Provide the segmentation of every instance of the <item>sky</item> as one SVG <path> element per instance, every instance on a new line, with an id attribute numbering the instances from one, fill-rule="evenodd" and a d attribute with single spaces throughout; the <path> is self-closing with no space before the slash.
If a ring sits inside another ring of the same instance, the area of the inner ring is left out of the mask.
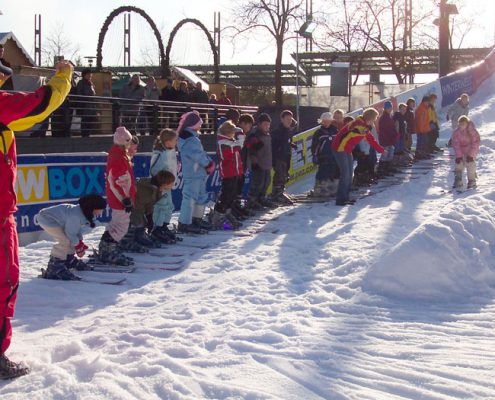
<path id="1" fill-rule="evenodd" d="M 189 0 L 185 2 L 154 0 L 131 1 L 103 0 L 68 1 L 64 0 L 30 0 L 0 1 L 0 10 L 4 13 L 0 17 L 0 31 L 13 31 L 29 53 L 33 55 L 34 31 L 34 15 L 38 13 L 42 14 L 42 40 L 62 26 L 66 36 L 79 51 L 80 56 L 95 56 L 99 31 L 109 13 L 114 9 L 123 5 L 133 5 L 144 9 L 156 23 L 166 44 L 170 31 L 183 18 L 196 18 L 202 21 L 209 30 L 213 30 L 213 11 L 222 12 L 222 27 L 231 24 L 229 10 L 232 6 L 232 0 Z M 250 64 L 273 63 L 275 56 L 274 46 L 260 34 L 237 42 L 235 49 L 228 38 L 223 37 L 221 59 L 222 64 Z M 213 58 L 204 34 L 192 25 L 187 25 L 177 34 L 171 53 L 173 63 L 179 64 L 212 63 Z M 464 13 L 476 17 L 476 25 L 467 38 L 465 44 L 473 46 L 491 45 L 494 41 L 495 11 L 495 0 L 464 0 Z M 131 55 L 133 64 L 137 64 L 151 55 L 157 54 L 156 41 L 151 30 L 142 17 L 134 14 L 131 17 Z M 123 14 L 109 26 L 103 50 L 103 65 L 123 65 Z M 287 41 L 284 62 L 294 62 L 289 54 L 295 52 L 296 39 Z M 328 0 L 314 0 L 315 8 L 325 8 Z M 431 0 L 412 0 L 418 5 Z"/>

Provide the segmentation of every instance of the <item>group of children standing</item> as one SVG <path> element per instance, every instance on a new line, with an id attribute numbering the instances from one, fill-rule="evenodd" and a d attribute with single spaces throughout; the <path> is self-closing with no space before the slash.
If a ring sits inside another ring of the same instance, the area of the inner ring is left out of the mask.
<path id="1" fill-rule="evenodd" d="M 349 116 L 345 117 L 343 110 L 337 110 L 332 114 L 324 112 L 319 119 L 320 126 L 313 136 L 311 150 L 313 161 L 317 166 L 315 185 L 312 195 L 316 197 L 324 197 L 336 195 L 336 204 L 342 206 L 353 204 L 354 200 L 350 199 L 349 195 L 352 183 L 357 186 L 373 184 L 378 178 L 390 175 L 398 171 L 397 167 L 411 165 L 414 161 L 428 159 L 441 150 L 436 143 L 439 136 L 439 121 L 436 109 L 437 96 L 433 94 L 423 97 L 420 105 L 416 109 L 416 101 L 412 98 L 400 104 L 394 113 L 392 101 L 385 101 L 381 115 L 373 108 L 366 109 L 363 114 L 355 119 Z M 463 94 L 448 111 L 447 118 L 452 120 L 453 134 L 450 142 L 455 150 L 455 177 L 454 188 L 458 189 L 462 187 L 462 171 L 466 167 L 468 178 L 467 188 L 476 188 L 476 175 L 475 158 L 479 149 L 479 136 L 474 125 L 467 116 L 469 109 L 469 98 L 467 94 Z M 412 153 L 413 135 L 416 135 L 416 150 Z M 378 162 L 377 152 L 382 154 Z M 354 169 L 354 161 L 358 162 Z"/>
<path id="2" fill-rule="evenodd" d="M 177 131 L 166 129 L 160 132 L 155 143 L 150 163 L 150 176 L 135 180 L 132 159 L 137 152 L 138 139 L 124 127 L 117 127 L 107 161 L 105 194 L 107 200 L 98 195 L 83 196 L 77 205 L 63 204 L 43 209 L 38 215 L 38 224 L 56 240 L 47 267 L 41 275 L 48 279 L 76 280 L 80 278 L 72 270 L 86 270 L 92 267 L 81 260 L 88 248 L 83 241 L 83 231 L 86 226 L 95 227 L 94 218 L 98 217 L 108 205 L 111 210 L 111 219 L 107 225 L 94 256 L 99 263 L 124 266 L 133 264 L 133 260 L 125 252 L 143 253 L 154 247 L 175 243 L 181 239 L 177 234 L 201 234 L 213 229 L 238 229 L 245 218 L 254 215 L 256 211 L 292 203 L 285 193 L 291 154 L 292 128 L 295 123 L 291 111 L 281 112 L 281 125 L 270 134 L 271 118 L 266 114 L 260 114 L 255 129 L 252 115 L 230 112 L 229 118 L 220 125 L 217 137 L 217 152 L 222 183 L 220 194 L 209 217 L 205 219 L 205 209 L 209 199 L 206 187 L 206 180 L 216 169 L 215 163 L 203 148 L 199 135 L 203 122 L 197 110 L 182 114 Z M 183 178 L 182 201 L 176 229 L 171 229 L 170 223 L 174 209 L 172 191 L 180 166 Z M 244 178 L 248 168 L 251 172 L 251 181 L 246 203 L 243 199 Z M 266 195 L 270 184 L 272 167 L 275 171 L 272 197 Z M 177 150 L 181 156 L 178 164 Z"/>
<path id="3" fill-rule="evenodd" d="M 242 226 L 242 221 L 257 211 L 293 203 L 285 191 L 292 151 L 292 131 L 295 121 L 291 112 L 286 110 L 281 113 L 279 126 L 271 131 L 271 118 L 266 114 L 260 114 L 256 123 L 250 114 L 241 115 L 235 110 L 229 110 L 217 132 L 217 153 L 222 184 L 220 193 L 211 214 L 205 219 L 205 209 L 209 199 L 205 181 L 216 169 L 215 163 L 203 148 L 199 135 L 203 122 L 197 110 L 182 114 L 177 131 L 165 129 L 157 137 L 151 159 L 149 177 L 135 180 L 132 159 L 137 152 L 138 140 L 124 127 L 118 127 L 114 135 L 114 144 L 109 152 L 106 173 L 106 200 L 96 194 L 81 198 L 78 205 L 64 204 L 41 210 L 38 216 L 39 225 L 57 240 L 43 277 L 51 279 L 79 279 L 71 270 L 82 270 L 91 268 L 80 260 L 88 248 L 82 240 L 82 229 L 86 226 L 94 227 L 94 219 L 108 206 L 112 211 L 112 216 L 100 240 L 96 256 L 100 263 L 119 265 L 131 265 L 134 261 L 123 252 L 146 252 L 151 248 L 179 241 L 178 233 L 201 234 L 213 229 L 236 229 Z M 345 206 L 355 203 L 350 197 L 351 184 L 368 184 L 378 178 L 396 172 L 395 167 L 430 157 L 432 153 L 440 150 L 436 145 L 439 127 L 435 106 L 436 96 L 423 97 L 421 104 L 415 109 L 415 99 L 410 99 L 395 112 L 391 101 L 385 101 L 381 116 L 374 108 L 366 109 L 360 117 L 346 116 L 342 110 L 323 113 L 319 119 L 320 127 L 313 136 L 311 148 L 314 163 L 318 166 L 313 196 L 336 196 L 336 205 Z M 454 188 L 462 188 L 462 170 L 467 168 L 468 188 L 476 187 L 475 158 L 479 149 L 479 136 L 473 124 L 467 116 L 468 98 L 464 94 L 449 110 L 447 117 L 455 120 L 452 142 L 455 152 L 455 177 Z M 181 159 L 180 166 L 183 178 L 182 199 L 177 229 L 171 229 L 170 223 L 174 209 L 172 193 L 179 167 L 177 149 Z M 246 202 L 242 199 L 245 175 L 250 170 L 250 184 Z M 417 135 L 415 156 L 411 150 L 412 142 L 411 137 Z M 266 195 L 271 182 L 272 195 Z M 382 155 L 377 166 L 377 152 Z"/>

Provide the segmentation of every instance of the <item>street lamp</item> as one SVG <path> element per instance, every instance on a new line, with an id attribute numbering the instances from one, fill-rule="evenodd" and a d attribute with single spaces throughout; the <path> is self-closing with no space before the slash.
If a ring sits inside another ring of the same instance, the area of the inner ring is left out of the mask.
<path id="1" fill-rule="evenodd" d="M 299 131 L 300 119 L 300 98 L 299 75 L 299 35 L 307 39 L 311 39 L 312 35 L 315 30 L 317 26 L 316 21 L 315 23 L 309 15 L 307 20 L 302 25 L 299 30 L 295 31 L 296 35 L 296 113 L 297 127 L 297 131 Z"/>

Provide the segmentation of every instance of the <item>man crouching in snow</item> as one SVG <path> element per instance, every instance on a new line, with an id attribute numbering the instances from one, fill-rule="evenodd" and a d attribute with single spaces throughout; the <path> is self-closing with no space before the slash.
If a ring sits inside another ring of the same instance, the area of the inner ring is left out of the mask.
<path id="1" fill-rule="evenodd" d="M 63 103 L 71 87 L 71 80 L 73 68 L 69 62 L 63 61 L 56 64 L 56 73 L 47 85 L 40 87 L 35 93 L 8 93 L 0 90 L 0 237 L 0 379 L 9 379 L 24 375 L 29 372 L 29 368 L 21 364 L 10 361 L 5 354 L 11 342 L 12 336 L 11 319 L 14 314 L 19 278 L 18 240 L 14 215 L 16 208 L 16 196 L 14 188 L 16 179 L 17 165 L 15 139 L 13 131 L 20 131 L 29 129 L 35 124 L 44 120 Z M 0 70 L 0 82 L 10 72 Z"/>

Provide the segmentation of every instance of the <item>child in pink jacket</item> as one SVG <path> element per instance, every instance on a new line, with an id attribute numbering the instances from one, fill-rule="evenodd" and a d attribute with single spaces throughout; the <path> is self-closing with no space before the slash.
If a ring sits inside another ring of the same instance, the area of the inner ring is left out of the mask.
<path id="1" fill-rule="evenodd" d="M 452 143 L 455 153 L 455 179 L 453 187 L 455 189 L 459 189 L 463 187 L 462 175 L 464 168 L 466 168 L 468 180 L 467 187 L 469 189 L 476 187 L 476 180 L 477 176 L 476 171 L 476 165 L 475 158 L 479 151 L 480 137 L 473 122 L 466 116 L 461 116 L 458 120 L 458 128 L 453 132 Z"/>

